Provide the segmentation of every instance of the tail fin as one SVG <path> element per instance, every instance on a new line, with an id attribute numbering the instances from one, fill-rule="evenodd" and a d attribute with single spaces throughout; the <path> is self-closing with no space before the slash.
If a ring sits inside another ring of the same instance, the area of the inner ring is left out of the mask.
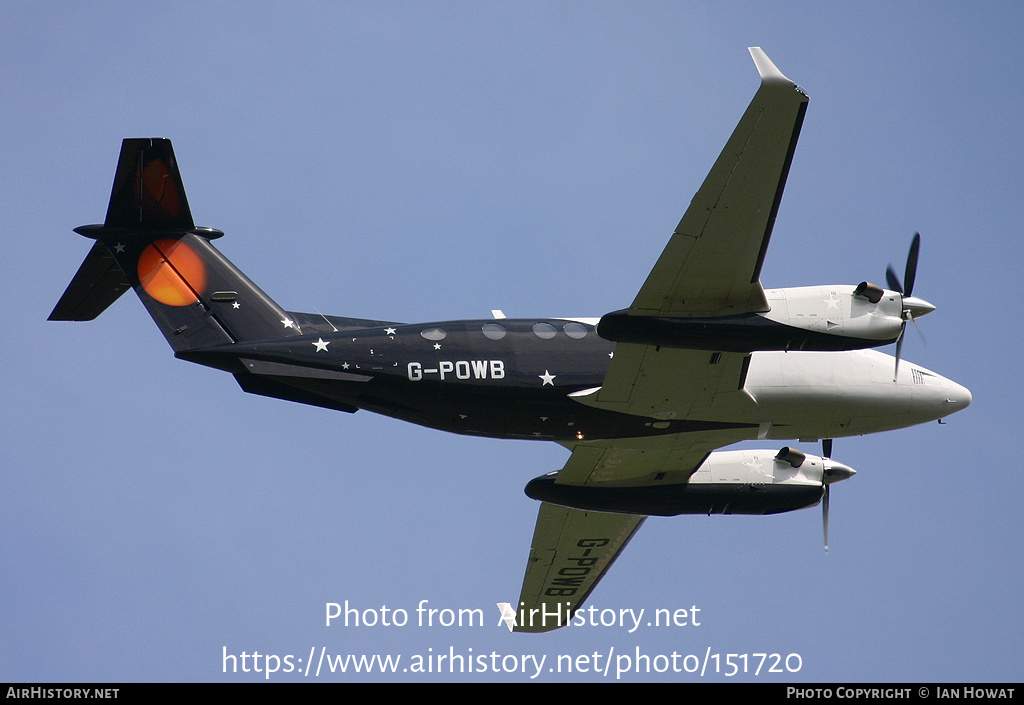
<path id="1" fill-rule="evenodd" d="M 248 340 L 277 338 L 300 333 L 286 312 L 213 247 L 210 241 L 224 234 L 219 230 L 195 227 L 169 139 L 124 139 L 104 224 L 78 227 L 77 233 L 97 240 L 51 315 L 49 320 L 92 320 L 132 286 L 176 352 Z"/>
<path id="2" fill-rule="evenodd" d="M 180 175 L 170 141 L 165 139 L 124 139 L 122 146 L 104 227 L 165 231 L 190 231 L 195 227 L 188 205 Z"/>

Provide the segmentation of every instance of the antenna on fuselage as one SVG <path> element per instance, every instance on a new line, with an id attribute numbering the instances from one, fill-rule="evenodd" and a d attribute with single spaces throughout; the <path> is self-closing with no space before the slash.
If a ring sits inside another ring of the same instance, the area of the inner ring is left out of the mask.
<path id="1" fill-rule="evenodd" d="M 329 324 L 335 333 L 339 332 L 332 322 L 314 306 L 314 310 Z"/>

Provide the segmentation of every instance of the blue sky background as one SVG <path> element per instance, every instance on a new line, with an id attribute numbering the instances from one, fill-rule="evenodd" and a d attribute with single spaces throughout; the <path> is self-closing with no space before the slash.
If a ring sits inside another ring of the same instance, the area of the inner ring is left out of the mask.
<path id="1" fill-rule="evenodd" d="M 547 655 L 543 679 L 612 680 L 614 675 L 549 673 L 558 655 L 648 655 L 770 652 L 801 655 L 800 673 L 745 676 L 759 681 L 1020 681 L 1022 470 L 1019 296 L 1024 250 L 1021 241 L 1024 8 L 1018 3 L 226 3 L 180 4 L 4 2 L 0 7 L 2 285 L 0 495 L 0 681 L 258 680 L 259 674 L 222 674 L 222 651 L 307 656 L 313 647 L 333 653 L 415 655 Z M 600 609 L 700 608 L 700 627 L 572 628 L 545 635 L 513 635 L 497 625 L 496 602 L 517 600 L 538 505 L 521 492 L 528 479 L 562 466 L 566 452 L 556 445 L 457 437 L 362 412 L 352 416 L 243 394 L 230 376 L 176 360 L 134 295 L 126 295 L 93 323 L 45 322 L 90 245 L 71 228 L 103 220 L 121 138 L 159 135 L 173 139 L 195 221 L 227 232 L 217 246 L 287 309 L 405 321 L 484 317 L 497 307 L 511 316 L 597 316 L 629 304 L 758 85 L 749 45 L 758 45 L 812 98 L 761 280 L 768 287 L 883 280 L 888 262 L 901 270 L 913 231 L 924 235 L 915 293 L 938 306 L 904 345 L 904 356 L 972 389 L 974 404 L 944 424 L 836 441 L 834 456 L 860 472 L 832 492 L 831 554 L 823 554 L 818 508 L 774 517 L 696 516 L 649 520 L 590 599 Z M 324 627 L 324 604 L 347 601 L 360 609 L 406 609 L 406 627 Z M 436 609 L 481 608 L 486 627 L 414 627 L 419 600 Z M 398 674 L 395 679 L 520 681 L 526 674 Z M 701 680 L 700 675 L 642 673 L 633 680 Z M 337 673 L 319 680 L 384 679 Z"/>

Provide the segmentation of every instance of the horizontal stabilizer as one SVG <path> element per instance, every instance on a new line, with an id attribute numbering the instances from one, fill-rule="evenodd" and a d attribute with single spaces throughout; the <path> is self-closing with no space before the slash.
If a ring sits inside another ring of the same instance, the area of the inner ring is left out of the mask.
<path id="1" fill-rule="evenodd" d="M 290 364 L 242 358 L 241 361 L 252 374 L 279 377 L 292 377 L 308 379 L 337 380 L 355 382 L 364 382 L 372 380 L 372 376 L 352 373 L 329 369 L 324 369 L 296 364 Z M 202 351 L 197 351 L 200 356 Z"/>
<path id="2" fill-rule="evenodd" d="M 50 321 L 85 321 L 94 319 L 129 289 L 131 285 L 106 246 L 101 242 L 96 241 L 49 317 Z"/>
<path id="3" fill-rule="evenodd" d="M 333 399 L 328 396 L 282 382 L 278 379 L 256 375 L 246 374 L 236 374 L 235 378 L 241 388 L 248 393 L 350 413 L 355 413 L 359 408 Z"/>

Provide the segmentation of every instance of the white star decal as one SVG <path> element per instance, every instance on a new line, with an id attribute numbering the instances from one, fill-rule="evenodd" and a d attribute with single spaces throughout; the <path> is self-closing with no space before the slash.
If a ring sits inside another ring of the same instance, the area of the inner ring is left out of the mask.
<path id="1" fill-rule="evenodd" d="M 396 329 L 390 327 L 385 329 L 385 334 L 391 336 L 395 335 L 396 333 Z"/>
<path id="2" fill-rule="evenodd" d="M 321 338 L 319 338 L 318 341 L 312 343 L 315 347 L 317 352 L 326 351 L 330 341 L 325 341 Z"/>
<path id="3" fill-rule="evenodd" d="M 119 254 L 124 252 L 125 251 L 125 247 L 122 243 L 118 242 L 115 246 L 115 252 Z"/>
<path id="4" fill-rule="evenodd" d="M 281 321 L 284 327 L 287 328 L 292 328 L 294 327 L 294 323 L 291 319 L 287 318 Z"/>
<path id="5" fill-rule="evenodd" d="M 614 357 L 614 351 L 610 352 L 609 351 L 608 355 L 610 359 Z"/>
<path id="6" fill-rule="evenodd" d="M 240 309 L 240 305 L 237 301 L 232 304 L 233 309 Z"/>
<path id="7" fill-rule="evenodd" d="M 542 381 L 542 386 L 549 385 L 553 385 L 553 381 L 556 376 L 549 373 L 546 369 L 544 374 L 539 376 Z"/>
<path id="8" fill-rule="evenodd" d="M 836 296 L 835 292 L 830 292 L 829 298 L 824 301 L 827 305 L 827 309 L 834 309 L 838 310 L 840 301 Z"/>
<path id="9" fill-rule="evenodd" d="M 350 364 L 346 362 L 342 364 L 343 369 L 349 369 Z"/>
<path id="10" fill-rule="evenodd" d="M 440 350 L 441 348 L 441 347 L 440 343 L 435 343 L 433 347 L 436 350 Z"/>

